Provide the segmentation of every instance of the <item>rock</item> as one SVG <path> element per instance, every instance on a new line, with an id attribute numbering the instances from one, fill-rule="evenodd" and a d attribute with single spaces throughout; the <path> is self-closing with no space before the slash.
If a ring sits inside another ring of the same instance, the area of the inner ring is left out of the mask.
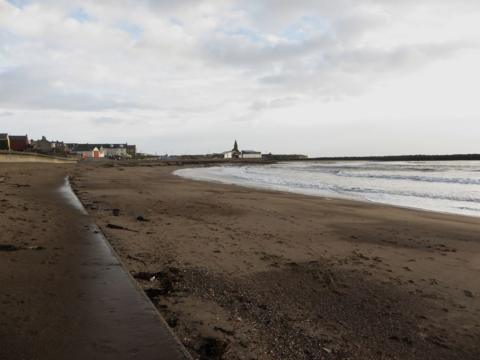
<path id="1" fill-rule="evenodd" d="M 165 294 L 165 292 L 163 289 L 149 288 L 150 289 L 145 289 L 145 292 L 147 296 L 151 299 L 154 299 L 160 296 Z"/>
<path id="2" fill-rule="evenodd" d="M 464 290 L 464 294 L 466 297 L 473 298 L 474 296 L 472 292 L 468 290 Z"/>
<path id="3" fill-rule="evenodd" d="M 140 215 L 136 218 L 137 221 L 144 222 L 148 222 L 151 221 L 147 219 Z"/>
<path id="4" fill-rule="evenodd" d="M 152 281 L 152 277 L 154 279 L 156 279 L 160 277 L 164 277 L 167 275 L 163 272 L 154 272 L 156 273 L 150 272 L 139 272 L 133 274 L 133 277 L 140 280 L 151 281 Z"/>
<path id="5" fill-rule="evenodd" d="M 10 252 L 15 251 L 17 251 L 21 249 L 13 245 L 9 244 L 0 244 L 0 251 Z"/>
<path id="6" fill-rule="evenodd" d="M 228 330 L 218 326 L 216 326 L 215 325 L 214 330 L 217 331 L 221 332 L 227 335 L 233 336 L 236 333 L 232 330 Z"/>
<path id="7" fill-rule="evenodd" d="M 200 343 L 199 352 L 203 359 L 207 359 L 218 360 L 223 359 L 224 354 L 225 354 L 227 349 L 228 343 L 216 338 L 211 337 L 207 337 L 203 339 L 201 345 Z"/>
<path id="8" fill-rule="evenodd" d="M 39 246 L 31 246 L 27 248 L 30 250 L 34 250 L 36 251 L 45 250 L 45 247 Z"/>
<path id="9" fill-rule="evenodd" d="M 120 214 L 120 209 L 116 208 L 111 210 L 113 211 L 112 212 L 114 216 L 119 216 Z"/>
<path id="10" fill-rule="evenodd" d="M 130 229 L 127 228 L 122 226 L 109 223 L 108 225 L 107 223 L 107 227 L 111 229 L 121 230 L 133 232 L 138 232 L 138 231 Z"/>

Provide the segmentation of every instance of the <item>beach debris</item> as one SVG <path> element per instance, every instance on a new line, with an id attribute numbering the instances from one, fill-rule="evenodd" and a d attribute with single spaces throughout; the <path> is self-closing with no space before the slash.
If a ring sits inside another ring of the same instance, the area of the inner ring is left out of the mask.
<path id="1" fill-rule="evenodd" d="M 472 292 L 468 290 L 464 290 L 464 294 L 466 297 L 473 298 L 474 296 Z"/>
<path id="2" fill-rule="evenodd" d="M 214 326 L 214 330 L 230 336 L 232 336 L 236 333 L 232 330 L 228 330 L 222 327 L 216 326 Z"/>
<path id="3" fill-rule="evenodd" d="M 18 247 L 10 244 L 0 244 L 0 251 L 9 252 L 11 252 L 21 250 Z"/>
<path id="4" fill-rule="evenodd" d="M 120 214 L 120 209 L 116 208 L 112 209 L 112 212 L 113 216 L 119 216 Z"/>
<path id="5" fill-rule="evenodd" d="M 153 288 L 149 288 L 144 290 L 146 294 L 150 299 L 154 299 L 162 295 L 165 295 L 165 291 L 164 293 L 163 289 Z"/>
<path id="6" fill-rule="evenodd" d="M 171 328 L 175 328 L 178 324 L 178 319 L 177 315 L 172 312 L 168 312 L 170 313 L 166 316 L 165 315 L 165 319 L 167 323 Z"/>
<path id="7" fill-rule="evenodd" d="M 142 222 L 149 222 L 150 220 L 145 218 L 141 215 L 137 216 L 136 220 Z"/>
<path id="8" fill-rule="evenodd" d="M 157 272 L 153 273 L 149 272 L 140 272 L 133 274 L 134 278 L 141 280 L 150 281 L 152 281 L 152 278 L 155 279 L 166 276 L 166 273 L 162 272 Z"/>
<path id="9" fill-rule="evenodd" d="M 328 348 L 324 347 L 322 349 L 329 354 L 333 353 L 332 352 L 332 350 Z"/>
<path id="10" fill-rule="evenodd" d="M 23 250 L 34 250 L 36 251 L 41 250 L 45 250 L 45 248 L 41 246 L 36 246 L 22 247 L 18 247 L 14 245 L 8 244 L 0 244 L 0 251 L 9 252 Z"/>
<path id="11" fill-rule="evenodd" d="M 127 255 L 128 260 L 129 259 L 143 263 L 145 265 L 146 265 L 145 261 L 144 261 L 141 259 L 137 257 L 129 255 Z"/>
<path id="12" fill-rule="evenodd" d="M 159 288 L 154 288 L 146 289 L 145 291 L 150 298 L 154 298 L 161 295 L 168 295 L 174 291 L 174 283 L 176 280 L 176 273 L 158 272 L 154 273 L 148 272 L 139 272 L 134 274 L 133 273 L 134 278 L 140 280 L 147 281 L 151 283 L 155 283 L 159 284 Z"/>
<path id="13" fill-rule="evenodd" d="M 107 227 L 111 229 L 121 230 L 133 232 L 138 232 L 138 231 L 127 228 L 122 226 L 109 223 L 108 225 L 107 223 Z"/>
<path id="14" fill-rule="evenodd" d="M 221 360 L 226 352 L 228 345 L 228 343 L 219 339 L 212 337 L 203 338 L 198 350 L 202 358 L 216 360 Z"/>
<path id="15" fill-rule="evenodd" d="M 39 251 L 41 250 L 45 250 L 45 247 L 41 246 L 30 246 L 26 249 L 31 250 Z"/>

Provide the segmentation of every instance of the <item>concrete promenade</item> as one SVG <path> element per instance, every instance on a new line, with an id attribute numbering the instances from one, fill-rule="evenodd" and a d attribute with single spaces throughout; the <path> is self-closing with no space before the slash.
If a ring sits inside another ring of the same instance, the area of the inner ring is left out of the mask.
<path id="1" fill-rule="evenodd" d="M 189 359 L 188 355 L 146 296 L 137 287 L 108 244 L 64 182 L 64 176 L 68 173 L 69 165 L 29 165 L 18 173 L 18 165 L 0 163 L 0 198 L 2 202 L 0 228 L 0 359 L 12 360 L 21 359 L 53 360 L 58 359 L 122 359 L 163 360 Z"/>

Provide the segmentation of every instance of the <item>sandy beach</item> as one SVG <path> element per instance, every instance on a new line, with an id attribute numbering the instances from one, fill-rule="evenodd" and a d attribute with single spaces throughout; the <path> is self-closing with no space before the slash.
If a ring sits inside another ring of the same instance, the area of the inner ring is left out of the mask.
<path id="1" fill-rule="evenodd" d="M 85 163 L 75 167 L 72 182 L 78 195 L 125 263 L 192 355 L 202 359 L 478 359 L 480 352 L 480 219 L 405 209 L 365 203 L 265 191 L 182 179 L 172 174 L 176 167 Z"/>
<path id="2" fill-rule="evenodd" d="M 130 163 L 85 163 L 75 165 L 33 164 L 1 164 L 0 173 L 1 228 L 0 275 L 2 287 L 0 309 L 0 354 L 8 359 L 28 358 L 40 353 L 58 357 L 69 349 L 70 340 L 58 334 L 67 325 L 78 346 L 102 333 L 101 329 L 86 336 L 88 325 L 97 320 L 101 310 L 91 308 L 89 319 L 80 319 L 77 292 L 81 292 L 83 257 L 76 242 L 85 227 L 71 209 L 60 201 L 55 191 L 69 174 L 78 195 L 127 268 L 161 313 L 179 339 L 196 359 L 478 359 L 480 352 L 480 219 L 404 209 L 358 202 L 313 197 L 186 180 L 171 174 L 177 167 Z M 89 306 L 99 299 L 92 298 L 82 304 Z"/>

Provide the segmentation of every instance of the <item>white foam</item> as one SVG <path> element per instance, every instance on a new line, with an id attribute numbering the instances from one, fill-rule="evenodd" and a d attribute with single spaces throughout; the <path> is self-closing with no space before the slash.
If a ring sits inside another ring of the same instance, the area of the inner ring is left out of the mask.
<path id="1" fill-rule="evenodd" d="M 197 180 L 211 181 L 267 189 L 292 192 L 317 196 L 344 198 L 382 203 L 442 212 L 480 216 L 480 161 L 451 161 L 447 162 L 303 162 L 280 163 L 270 165 L 222 166 L 176 170 L 175 175 Z"/>

